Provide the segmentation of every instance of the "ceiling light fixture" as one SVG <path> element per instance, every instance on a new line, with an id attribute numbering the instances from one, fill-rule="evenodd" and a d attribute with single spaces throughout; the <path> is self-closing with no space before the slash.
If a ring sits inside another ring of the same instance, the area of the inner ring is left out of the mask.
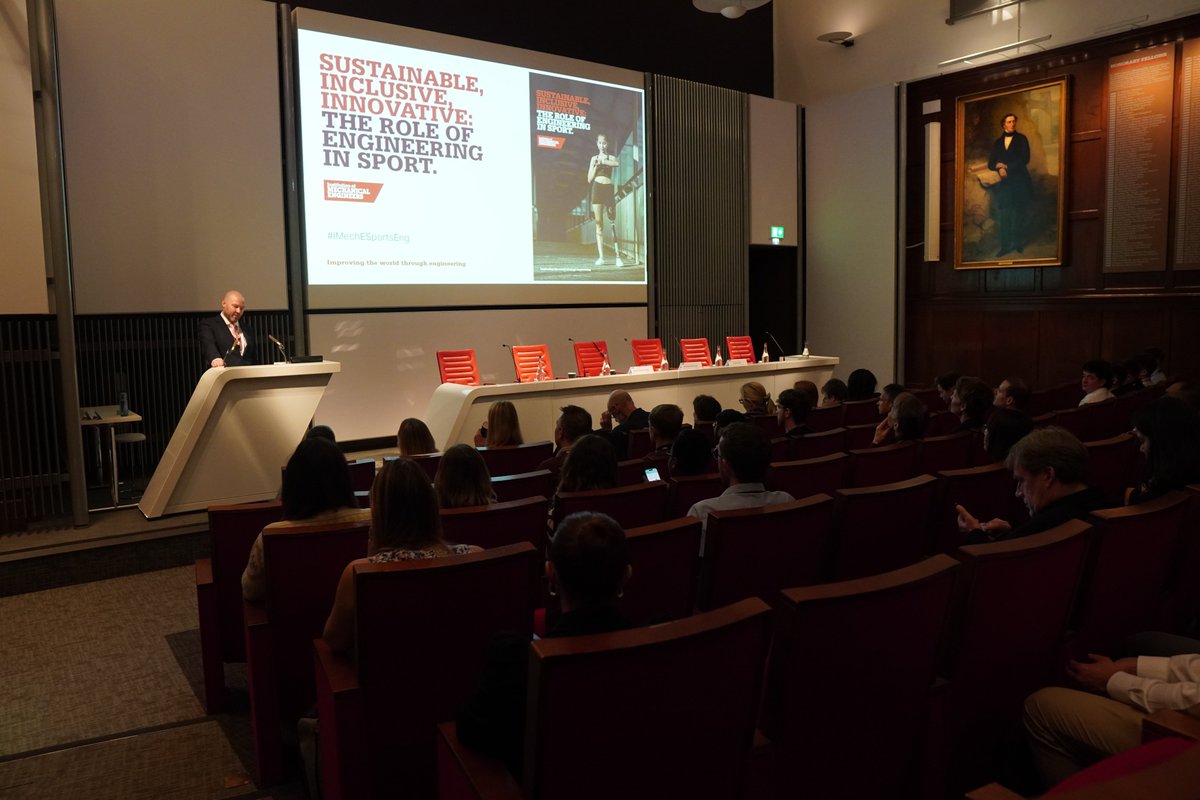
<path id="1" fill-rule="evenodd" d="M 741 17 L 748 11 L 767 4 L 771 0 L 692 0 L 693 6 L 701 11 L 709 13 L 718 13 L 729 19 L 736 19 Z"/>
<path id="2" fill-rule="evenodd" d="M 937 67 L 943 67 L 959 63 L 965 63 L 971 60 L 1000 53 L 1023 46 L 1036 44 L 1051 39 L 1051 34 L 1044 35 L 1022 40 L 1005 45 L 973 53 L 939 62 Z"/>
<path id="3" fill-rule="evenodd" d="M 848 31 L 833 31 L 822 34 L 817 37 L 818 41 L 839 45 L 847 48 L 854 46 L 853 33 Z"/>

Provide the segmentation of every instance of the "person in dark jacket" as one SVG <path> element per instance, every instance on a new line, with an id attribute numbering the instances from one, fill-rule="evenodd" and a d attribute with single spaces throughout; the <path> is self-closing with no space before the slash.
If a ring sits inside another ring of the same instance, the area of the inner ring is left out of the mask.
<path id="1" fill-rule="evenodd" d="M 1139 442 L 1139 447 L 1146 460 L 1145 477 L 1139 485 L 1128 490 L 1125 499 L 1128 505 L 1142 503 L 1156 498 L 1166 493 L 1200 481 L 1200 418 L 1183 401 L 1173 397 L 1165 396 L 1142 408 L 1134 416 L 1134 434 Z"/>

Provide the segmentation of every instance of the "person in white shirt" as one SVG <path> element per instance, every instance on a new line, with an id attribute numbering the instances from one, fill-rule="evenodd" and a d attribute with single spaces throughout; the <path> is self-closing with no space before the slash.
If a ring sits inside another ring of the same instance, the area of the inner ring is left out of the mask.
<path id="1" fill-rule="evenodd" d="M 1096 654 L 1089 654 L 1090 661 L 1070 661 L 1067 673 L 1089 691 L 1052 687 L 1041 689 L 1025 700 L 1024 721 L 1035 764 L 1046 786 L 1052 786 L 1092 763 L 1141 744 L 1142 719 L 1148 713 L 1162 709 L 1183 709 L 1200 703 L 1200 654 L 1192 653 L 1169 656 L 1142 656 L 1114 661 Z M 1200 651 L 1200 642 L 1193 642 L 1196 651 Z"/>
<path id="2" fill-rule="evenodd" d="M 1098 359 L 1084 363 L 1082 367 L 1081 388 L 1086 394 L 1077 405 L 1082 406 L 1089 404 L 1102 402 L 1113 397 L 1111 390 L 1113 375 L 1112 365 L 1107 361 Z"/>

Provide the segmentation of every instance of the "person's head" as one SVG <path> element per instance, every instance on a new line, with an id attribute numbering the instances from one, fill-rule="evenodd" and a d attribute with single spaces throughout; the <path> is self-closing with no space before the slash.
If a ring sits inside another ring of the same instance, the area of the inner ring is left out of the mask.
<path id="1" fill-rule="evenodd" d="M 693 423 L 698 424 L 702 422 L 715 422 L 722 409 L 720 402 L 713 396 L 705 394 L 701 394 L 696 396 L 693 400 Z"/>
<path id="2" fill-rule="evenodd" d="M 969 376 L 961 376 L 954 388 L 951 401 L 951 410 L 957 407 L 960 418 L 964 421 L 979 421 L 985 418 L 993 403 L 994 392 L 987 384 L 978 378 Z"/>
<path id="3" fill-rule="evenodd" d="M 750 483 L 761 483 L 769 466 L 771 452 L 771 442 L 766 433 L 758 426 L 752 423 L 739 422 L 722 429 L 716 450 L 721 474 L 729 484 Z"/>
<path id="4" fill-rule="evenodd" d="M 245 309 L 245 301 L 243 295 L 234 289 L 226 292 L 221 301 L 221 310 L 227 320 L 232 323 L 236 322 L 243 316 Z"/>
<path id="5" fill-rule="evenodd" d="M 1144 352 L 1134 357 L 1133 360 L 1136 364 L 1136 374 L 1139 380 L 1144 384 L 1149 385 L 1151 377 L 1159 367 L 1158 360 L 1148 353 Z"/>
<path id="6" fill-rule="evenodd" d="M 425 471 L 414 461 L 407 457 L 385 462 L 375 478 L 370 495 L 372 519 L 369 548 L 372 553 L 387 549 L 419 549 L 439 542 L 441 537 L 441 525 L 437 495 Z"/>
<path id="7" fill-rule="evenodd" d="M 606 154 L 608 151 L 608 139 L 606 135 L 601 133 L 596 136 L 596 142 L 599 153 Z"/>
<path id="8" fill-rule="evenodd" d="M 1133 416 L 1134 432 L 1146 461 L 1146 475 L 1148 480 L 1160 486 L 1179 488 L 1200 476 L 1200 417 L 1182 400 L 1167 395 L 1138 410 Z"/>
<path id="9" fill-rule="evenodd" d="M 615 448 L 606 438 L 593 434 L 587 434 L 578 439 L 574 444 L 561 468 L 560 482 L 558 488 L 558 492 L 573 492 L 617 487 L 618 481 L 618 460 Z"/>
<path id="10" fill-rule="evenodd" d="M 1018 119 L 1016 114 L 1009 113 L 1004 116 L 1002 120 L 1002 125 L 1004 133 L 1009 134 L 1015 132 Z"/>
<path id="11" fill-rule="evenodd" d="M 905 391 L 902 385 L 892 383 L 884 386 L 877 402 L 877 407 L 878 413 L 882 416 L 887 416 L 890 412 L 895 398 Z"/>
<path id="12" fill-rule="evenodd" d="M 889 420 L 894 431 L 897 441 L 905 441 L 917 439 L 922 435 L 927 421 L 927 406 L 915 395 L 908 392 L 902 392 L 893 399 L 889 416 Z"/>
<path id="13" fill-rule="evenodd" d="M 1007 408 L 1022 411 L 1026 408 L 1031 396 L 1031 391 L 1028 385 L 1022 378 L 1015 376 L 1008 376 L 996 388 L 994 392 L 993 403 L 997 408 Z"/>
<path id="14" fill-rule="evenodd" d="M 1035 513 L 1053 501 L 1084 488 L 1087 476 L 1088 456 L 1086 447 L 1070 432 L 1056 425 L 1031 431 L 1012 446 L 1005 461 L 1017 482 L 1016 495 L 1022 499 L 1031 513 Z"/>
<path id="15" fill-rule="evenodd" d="M 1160 347 L 1149 347 L 1144 350 L 1144 354 L 1154 361 L 1154 370 L 1164 369 L 1166 362 L 1165 352 Z"/>
<path id="16" fill-rule="evenodd" d="M 558 594 L 563 611 L 613 605 L 621 595 L 632 573 L 628 558 L 626 540 L 623 529 L 612 518 L 602 513 L 583 511 L 569 515 L 560 522 L 549 544 L 546 571 L 548 581 Z"/>
<path id="17" fill-rule="evenodd" d="M 793 384 L 793 389 L 797 392 L 807 396 L 810 402 L 810 408 L 814 408 L 818 406 L 820 400 L 820 396 L 818 388 L 814 382 L 807 380 L 798 380 Z"/>
<path id="18" fill-rule="evenodd" d="M 326 439 L 317 437 L 304 439 L 290 457 L 284 472 L 281 490 L 283 518 L 288 520 L 307 519 L 325 511 L 356 506 L 349 467 L 343 453 L 335 444 Z"/>
<path id="19" fill-rule="evenodd" d="M 410 456 L 428 454 L 436 452 L 437 448 L 430 430 L 422 420 L 415 418 L 405 418 L 400 425 L 397 434 L 397 446 L 401 456 Z"/>
<path id="20" fill-rule="evenodd" d="M 936 376 L 935 381 L 939 396 L 944 403 L 949 407 L 951 401 L 951 397 L 954 387 L 962 373 L 955 371 L 948 371 Z"/>
<path id="21" fill-rule="evenodd" d="M 515 406 L 510 401 L 498 401 L 491 404 L 487 416 L 487 429 L 486 446 L 491 447 L 518 445 L 523 444 L 523 439 Z"/>
<path id="22" fill-rule="evenodd" d="M 692 476 L 706 474 L 708 470 L 711 446 L 707 437 L 695 429 L 683 429 L 675 439 L 670 450 L 669 468 L 671 477 Z"/>
<path id="23" fill-rule="evenodd" d="M 1012 408 L 998 408 L 993 411 L 983 429 L 983 448 L 994 462 L 1003 462 L 1013 445 L 1034 429 L 1032 419 L 1022 411 Z"/>
<path id="24" fill-rule="evenodd" d="M 779 396 L 778 403 L 777 420 L 786 432 L 803 424 L 812 406 L 808 396 L 793 389 L 785 389 Z"/>
<path id="25" fill-rule="evenodd" d="M 840 379 L 832 378 L 825 383 L 821 388 L 822 400 L 821 405 L 826 406 L 833 405 L 837 403 L 844 402 L 848 397 L 848 389 L 846 383 Z"/>
<path id="26" fill-rule="evenodd" d="M 847 399 L 851 401 L 865 400 L 874 396 L 877 385 L 876 376 L 869 370 L 860 368 L 851 372 L 847 380 Z"/>
<path id="27" fill-rule="evenodd" d="M 1175 382 L 1166 389 L 1166 396 L 1173 397 L 1182 401 L 1189 406 L 1193 413 L 1200 413 L 1200 385 L 1189 382 Z"/>
<path id="28" fill-rule="evenodd" d="M 1090 393 L 1099 389 L 1111 387 L 1113 374 L 1111 365 L 1107 360 L 1098 359 L 1085 362 L 1082 366 L 1081 387 L 1085 393 Z"/>
<path id="29" fill-rule="evenodd" d="M 652 440 L 659 446 L 673 441 L 678 435 L 682 429 L 683 421 L 683 411 L 679 406 L 672 404 L 661 404 L 654 407 L 649 414 L 649 430 Z"/>
<path id="30" fill-rule="evenodd" d="M 746 414 L 775 414 L 775 405 L 770 395 L 762 384 L 758 382 L 751 381 L 741 385 L 739 401 Z"/>
<path id="31" fill-rule="evenodd" d="M 472 445 L 456 444 L 445 451 L 440 460 L 434 482 L 440 508 L 455 508 L 484 505 L 495 502 L 496 497 L 491 485 L 490 474 L 481 454 Z"/>
<path id="32" fill-rule="evenodd" d="M 555 443 L 561 447 L 571 445 L 592 431 L 592 419 L 590 413 L 580 406 L 574 405 L 562 406 L 555 428 Z"/>
<path id="33" fill-rule="evenodd" d="M 607 410 L 611 417 L 619 423 L 623 423 L 636 409 L 636 405 L 627 391 L 621 390 L 615 390 L 608 396 L 607 406 Z"/>
<path id="34" fill-rule="evenodd" d="M 316 425 L 309 429 L 305 438 L 323 438 L 336 444 L 336 437 L 332 428 L 326 425 Z"/>
<path id="35" fill-rule="evenodd" d="M 741 412 L 733 409 L 723 409 L 717 416 L 714 428 L 714 437 L 718 439 L 722 431 L 731 424 L 748 421 L 748 417 Z"/>

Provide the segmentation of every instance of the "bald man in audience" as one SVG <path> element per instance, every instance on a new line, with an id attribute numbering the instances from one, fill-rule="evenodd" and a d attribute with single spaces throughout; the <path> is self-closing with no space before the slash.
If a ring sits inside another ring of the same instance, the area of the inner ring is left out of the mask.
<path id="1" fill-rule="evenodd" d="M 619 460 L 627 459 L 629 451 L 629 431 L 649 428 L 649 413 L 636 406 L 630 394 L 624 390 L 615 390 L 609 395 L 606 411 L 602 413 L 600 425 L 605 434 L 616 450 Z M 614 419 L 618 425 L 613 425 Z"/>

